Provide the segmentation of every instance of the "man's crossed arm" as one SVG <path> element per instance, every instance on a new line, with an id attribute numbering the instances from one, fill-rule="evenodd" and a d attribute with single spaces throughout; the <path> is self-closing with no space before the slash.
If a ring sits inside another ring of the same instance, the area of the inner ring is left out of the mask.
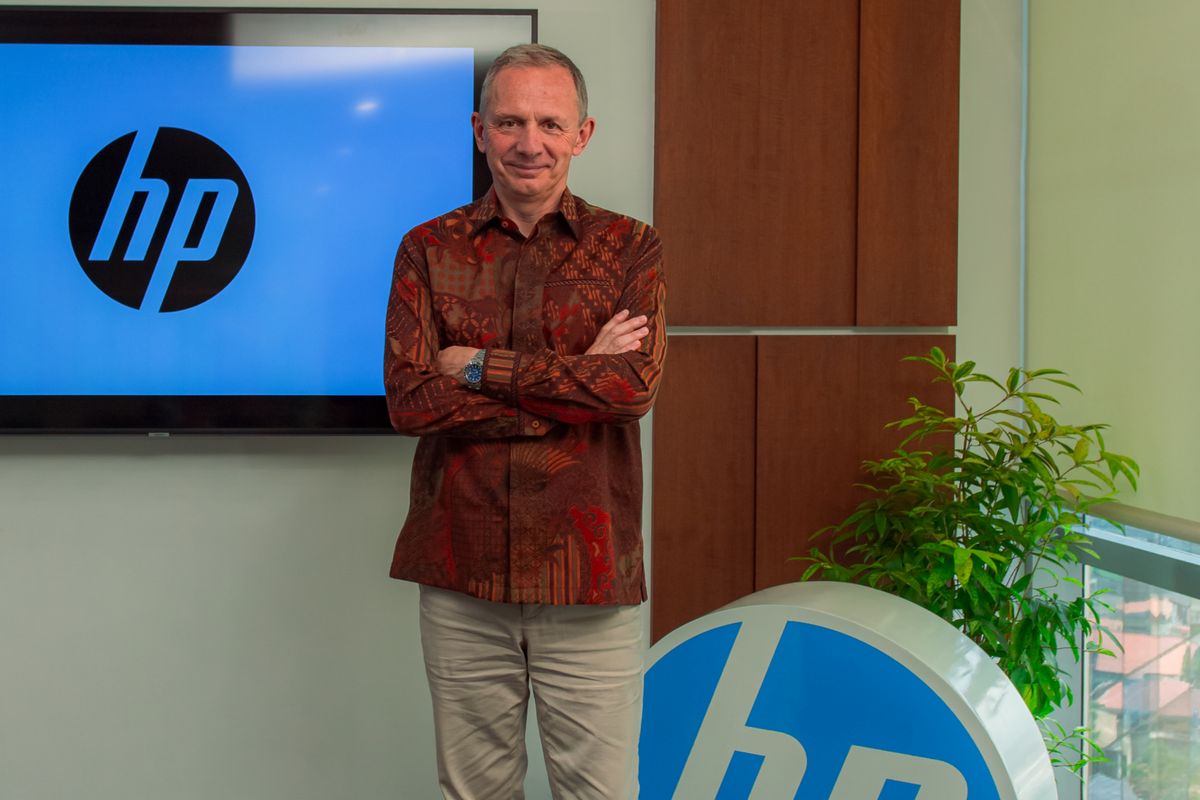
<path id="1" fill-rule="evenodd" d="M 642 340 L 649 332 L 647 316 L 641 315 L 631 318 L 629 310 L 621 310 L 602 326 L 591 346 L 585 351 L 585 355 L 614 355 L 637 350 L 640 346 Z M 479 349 L 460 346 L 451 346 L 440 351 L 435 361 L 435 368 L 443 375 L 451 377 L 463 382 L 463 371 L 468 361 L 478 353 Z"/>

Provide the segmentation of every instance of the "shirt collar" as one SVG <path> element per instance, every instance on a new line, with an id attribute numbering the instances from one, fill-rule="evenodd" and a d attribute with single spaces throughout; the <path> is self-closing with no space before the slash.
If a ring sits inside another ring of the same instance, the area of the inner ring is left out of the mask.
<path id="1" fill-rule="evenodd" d="M 470 216 L 472 223 L 472 235 L 477 234 L 490 224 L 498 224 L 504 219 L 493 186 L 476 204 Z M 558 212 L 559 216 L 566 224 L 572 235 L 578 240 L 581 235 L 583 202 L 572 195 L 569 189 L 564 188 Z"/>

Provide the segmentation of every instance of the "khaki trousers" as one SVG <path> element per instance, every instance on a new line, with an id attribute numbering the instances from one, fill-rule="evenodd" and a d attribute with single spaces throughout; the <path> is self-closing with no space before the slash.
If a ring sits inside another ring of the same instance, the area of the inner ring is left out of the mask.
<path id="1" fill-rule="evenodd" d="M 524 800 L 523 784 L 527 763 L 525 736 L 529 691 L 531 684 L 551 790 L 555 800 L 631 800 L 637 796 L 637 746 L 640 721 L 644 651 L 641 615 L 639 606 L 561 606 L 493 603 L 448 590 L 421 586 L 420 615 L 421 639 L 433 705 L 440 787 L 446 800 Z"/>

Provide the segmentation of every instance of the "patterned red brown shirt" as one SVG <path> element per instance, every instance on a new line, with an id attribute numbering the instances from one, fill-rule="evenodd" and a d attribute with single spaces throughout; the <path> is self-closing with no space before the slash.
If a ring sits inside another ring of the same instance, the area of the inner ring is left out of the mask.
<path id="1" fill-rule="evenodd" d="M 660 378 L 666 343 L 661 245 L 654 228 L 628 217 L 595 207 L 565 191 L 559 210 L 542 218 L 528 239 L 501 213 L 493 192 L 483 198 L 411 230 L 397 253 L 387 317 L 384 380 L 391 422 L 399 432 L 421 436 L 414 459 L 409 512 L 396 546 L 391 575 L 499 602 L 561 604 L 636 604 L 646 598 L 641 535 L 642 475 L 638 419 L 649 410 Z M 584 355 L 602 325 L 621 309 L 648 316 L 650 332 L 638 350 L 619 355 Z M 433 367 L 438 351 L 453 344 L 487 349 L 482 388 L 474 391 Z"/>

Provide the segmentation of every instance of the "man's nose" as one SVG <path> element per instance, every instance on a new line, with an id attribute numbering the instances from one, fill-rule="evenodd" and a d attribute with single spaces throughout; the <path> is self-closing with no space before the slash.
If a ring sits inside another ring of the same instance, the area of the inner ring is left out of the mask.
<path id="1" fill-rule="evenodd" d="M 541 147 L 539 131 L 535 124 L 522 125 L 520 134 L 517 141 L 517 145 L 520 152 L 528 154 L 535 154 L 540 152 Z"/>

